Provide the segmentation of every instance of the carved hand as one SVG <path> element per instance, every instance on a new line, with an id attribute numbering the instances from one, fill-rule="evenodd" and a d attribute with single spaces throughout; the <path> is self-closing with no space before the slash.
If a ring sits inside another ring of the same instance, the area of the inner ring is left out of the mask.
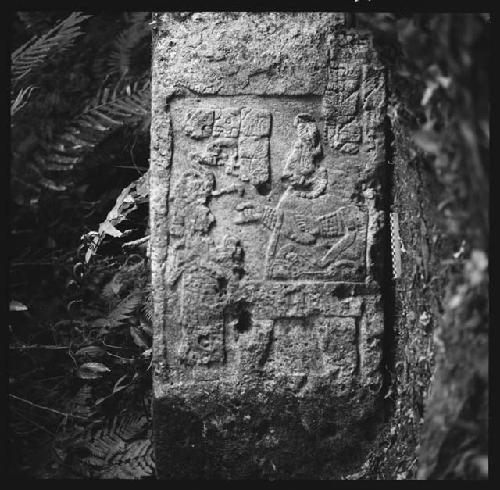
<path id="1" fill-rule="evenodd" d="M 296 231 L 290 235 L 290 239 L 291 239 L 296 242 L 302 244 L 311 244 L 315 242 L 316 240 L 315 236 L 309 233 L 305 232 Z"/>
<path id="2" fill-rule="evenodd" d="M 319 233 L 319 228 L 315 225 L 314 221 L 311 221 L 309 216 L 304 215 L 294 215 L 294 229 L 290 234 L 290 238 L 298 243 L 305 244 L 311 244 L 316 241 L 316 237 Z"/>
<path id="3" fill-rule="evenodd" d="M 262 217 L 262 210 L 261 206 L 250 202 L 245 202 L 237 205 L 235 209 L 241 213 L 235 221 L 236 224 L 242 224 L 260 221 Z"/>

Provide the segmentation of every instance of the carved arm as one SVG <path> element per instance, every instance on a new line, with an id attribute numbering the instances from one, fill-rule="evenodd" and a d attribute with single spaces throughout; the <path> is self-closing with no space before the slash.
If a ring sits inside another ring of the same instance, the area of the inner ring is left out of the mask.
<path id="1" fill-rule="evenodd" d="M 235 221 L 236 224 L 244 224 L 254 222 L 261 222 L 267 229 L 273 230 L 276 222 L 276 210 L 268 206 L 263 206 L 249 202 L 245 202 L 237 205 L 235 209 L 241 213 Z"/>

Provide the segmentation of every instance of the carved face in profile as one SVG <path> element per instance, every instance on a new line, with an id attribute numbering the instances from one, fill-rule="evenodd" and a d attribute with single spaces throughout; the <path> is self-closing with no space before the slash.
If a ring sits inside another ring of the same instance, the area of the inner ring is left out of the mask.
<path id="1" fill-rule="evenodd" d="M 289 182 L 292 187 L 299 189 L 306 187 L 310 184 L 310 179 L 313 175 L 316 169 L 316 161 L 321 155 L 321 146 L 319 134 L 315 121 L 309 114 L 299 114 L 295 119 L 294 124 L 296 128 L 298 137 L 287 159 L 287 161 L 282 173 L 281 179 Z"/>

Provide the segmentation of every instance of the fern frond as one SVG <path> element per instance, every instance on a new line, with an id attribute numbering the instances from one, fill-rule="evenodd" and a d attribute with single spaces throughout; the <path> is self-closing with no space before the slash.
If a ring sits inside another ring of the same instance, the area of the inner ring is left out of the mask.
<path id="1" fill-rule="evenodd" d="M 38 87 L 32 86 L 27 87 L 23 88 L 18 92 L 16 96 L 13 100 L 11 98 L 11 119 L 27 104 L 32 92 Z"/>
<path id="2" fill-rule="evenodd" d="M 153 448 L 150 424 L 144 415 L 133 415 L 126 417 L 115 418 L 104 427 L 89 430 L 82 440 L 83 446 L 90 454 L 81 461 L 88 467 L 88 473 L 104 479 L 114 478 L 131 479 L 138 479 L 152 476 L 154 471 Z"/>
<path id="3" fill-rule="evenodd" d="M 39 37 L 33 37 L 26 43 L 13 52 L 11 59 L 11 76 L 14 84 L 18 82 L 36 68 L 43 64 L 50 54 L 56 49 L 60 53 L 72 46 L 74 42 L 81 34 L 81 32 L 79 24 L 91 16 L 83 15 L 79 12 L 73 12 L 67 18 L 60 22 L 53 28 Z"/>
<path id="4" fill-rule="evenodd" d="M 142 294 L 140 293 L 134 292 L 119 303 L 110 313 L 107 318 L 108 322 L 112 327 L 120 325 L 129 320 L 132 315 L 142 301 Z"/>
<path id="5" fill-rule="evenodd" d="M 68 408 L 72 414 L 90 418 L 95 412 L 94 407 L 94 403 L 92 390 L 92 386 L 89 384 L 84 384 L 78 391 L 74 397 L 69 401 Z"/>
<path id="6" fill-rule="evenodd" d="M 126 12 L 124 13 L 124 17 L 127 22 L 132 25 L 142 24 L 144 22 L 149 22 L 151 18 L 151 12 L 135 12 L 131 11 L 133 12 Z"/>
<path id="7" fill-rule="evenodd" d="M 150 34 L 147 24 L 147 20 L 150 14 L 146 12 L 125 13 L 131 25 L 119 34 L 113 43 L 113 48 L 108 61 L 108 68 L 111 74 L 118 73 L 121 78 L 125 77 L 130 71 L 132 53 L 142 40 Z"/>
<path id="8" fill-rule="evenodd" d="M 113 298 L 117 296 L 122 286 L 120 282 L 117 279 L 116 274 L 111 280 L 107 282 L 101 291 L 101 295 L 109 304 L 113 299 Z"/>
<path id="9" fill-rule="evenodd" d="M 150 100 L 150 83 L 148 79 L 123 86 L 119 84 L 112 89 L 108 87 L 102 88 L 95 99 L 85 107 L 82 113 L 71 122 L 65 131 L 60 134 L 53 143 L 47 145 L 43 154 L 39 153 L 33 157 L 36 162 L 47 170 L 62 171 L 65 165 L 69 166 L 81 163 L 86 156 L 90 152 L 113 131 L 125 125 L 130 124 L 149 116 Z"/>
<path id="10" fill-rule="evenodd" d="M 126 451 L 117 453 L 109 462 L 109 466 L 100 475 L 102 479 L 139 479 L 151 477 L 154 471 L 153 446 L 151 439 L 141 439 L 143 440 L 134 441 L 128 446 Z"/>
<path id="11" fill-rule="evenodd" d="M 150 423 L 144 414 L 132 414 L 131 415 L 127 415 L 120 418 L 115 425 L 116 432 L 120 437 L 126 441 L 129 441 L 135 439 L 144 434 L 145 430 L 149 429 L 148 428 Z"/>
<path id="12" fill-rule="evenodd" d="M 143 312 L 145 317 L 150 323 L 152 322 L 153 312 L 153 296 L 152 294 L 148 294 L 146 298 L 146 300 L 143 307 Z"/>
<path id="13" fill-rule="evenodd" d="M 126 448 L 125 442 L 115 431 L 113 427 L 97 430 L 93 435 L 92 439 L 86 447 L 89 449 L 92 458 L 95 458 L 94 462 L 98 465 L 105 463 L 116 453 L 125 452 Z"/>

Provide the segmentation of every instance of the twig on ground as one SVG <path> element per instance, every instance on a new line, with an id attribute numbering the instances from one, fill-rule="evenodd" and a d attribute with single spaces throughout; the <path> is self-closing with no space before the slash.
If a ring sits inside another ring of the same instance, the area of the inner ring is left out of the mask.
<path id="1" fill-rule="evenodd" d="M 19 401 L 21 401 L 34 407 L 44 410 L 52 412 L 65 417 L 70 417 L 77 418 L 83 420 L 88 420 L 88 417 L 85 417 L 68 413 L 62 412 L 58 410 L 48 407 L 37 404 L 25 399 L 12 394 L 9 394 L 9 398 L 10 397 Z"/>
<path id="2" fill-rule="evenodd" d="M 32 344 L 34 345 L 19 345 L 9 346 L 9 349 L 14 350 L 27 350 L 32 349 L 53 350 L 62 350 L 71 348 L 68 346 L 46 345 L 36 344 Z"/>
<path id="3" fill-rule="evenodd" d="M 55 437 L 56 434 L 40 424 L 23 414 L 18 410 L 14 410 L 16 413 L 18 415 L 25 419 L 28 422 L 32 424 L 50 435 Z"/>

